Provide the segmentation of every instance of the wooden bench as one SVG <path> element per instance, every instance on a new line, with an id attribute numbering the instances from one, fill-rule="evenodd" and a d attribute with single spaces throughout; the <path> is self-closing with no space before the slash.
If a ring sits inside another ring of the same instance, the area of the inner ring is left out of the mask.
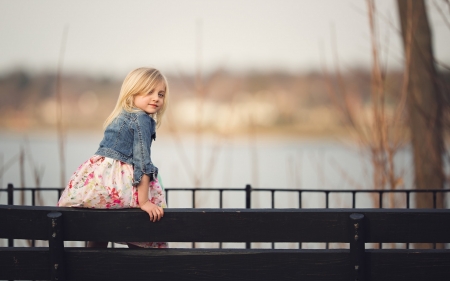
<path id="1" fill-rule="evenodd" d="M 248 280 L 378 280 L 382 281 L 421 280 L 450 280 L 450 249 L 365 249 L 365 243 L 434 243 L 450 243 L 450 210 L 360 209 L 166 209 L 164 218 L 156 223 L 149 222 L 147 214 L 137 209 L 105 210 L 0 205 L 0 238 L 49 240 L 49 247 L 35 247 L 0 248 L 0 279 L 29 280 Z M 114 249 L 64 248 L 63 241 L 145 241 L 194 242 L 334 242 L 349 243 L 350 249 L 131 249 L 118 248 Z"/>

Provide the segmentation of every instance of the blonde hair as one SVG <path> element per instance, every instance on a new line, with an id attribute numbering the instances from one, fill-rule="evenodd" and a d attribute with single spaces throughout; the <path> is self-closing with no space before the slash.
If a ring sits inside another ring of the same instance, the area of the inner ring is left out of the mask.
<path id="1" fill-rule="evenodd" d="M 122 110 L 129 112 L 134 112 L 141 111 L 134 105 L 134 97 L 137 95 L 146 94 L 156 87 L 161 82 L 165 84 L 165 93 L 163 106 L 159 110 L 157 113 L 149 115 L 155 120 L 158 127 L 161 123 L 161 121 L 168 103 L 168 92 L 169 92 L 167 80 L 157 69 L 151 68 L 138 68 L 129 73 L 124 80 L 115 108 L 105 121 L 103 127 L 104 129 L 119 115 Z"/>

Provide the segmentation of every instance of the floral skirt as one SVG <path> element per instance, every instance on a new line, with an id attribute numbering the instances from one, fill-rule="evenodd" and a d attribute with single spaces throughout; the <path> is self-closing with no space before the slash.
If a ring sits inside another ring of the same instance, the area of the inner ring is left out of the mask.
<path id="1" fill-rule="evenodd" d="M 108 209 L 131 208 L 139 208 L 138 193 L 137 187 L 133 186 L 133 169 L 132 165 L 111 158 L 94 155 L 77 169 L 71 177 L 68 184 L 62 194 L 57 205 L 61 207 L 74 207 L 89 208 Z M 163 208 L 167 208 L 163 189 L 158 180 L 156 179 L 149 184 L 149 198 L 150 202 Z M 145 248 L 167 248 L 167 242 L 127 242 Z M 125 242 L 119 242 L 118 243 L 125 244 Z"/>

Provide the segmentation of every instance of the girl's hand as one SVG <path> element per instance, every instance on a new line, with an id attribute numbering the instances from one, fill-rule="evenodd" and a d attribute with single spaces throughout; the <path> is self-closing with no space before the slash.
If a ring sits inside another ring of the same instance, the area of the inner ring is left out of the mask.
<path id="1" fill-rule="evenodd" d="M 146 201 L 142 206 L 141 204 L 141 209 L 145 211 L 149 214 L 150 218 L 150 221 L 155 222 L 160 220 L 164 215 L 164 213 L 163 208 L 160 207 L 154 204 L 149 201 Z"/>

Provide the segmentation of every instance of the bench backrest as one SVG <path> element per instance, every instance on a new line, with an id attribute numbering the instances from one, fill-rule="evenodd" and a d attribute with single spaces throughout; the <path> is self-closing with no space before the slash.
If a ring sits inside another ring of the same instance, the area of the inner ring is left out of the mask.
<path id="1" fill-rule="evenodd" d="M 148 280 L 152 278 L 163 278 L 167 280 L 294 280 L 395 280 L 447 280 L 450 275 L 450 252 L 446 250 L 365 250 L 364 244 L 369 242 L 382 243 L 417 243 L 450 243 L 450 210 L 358 209 L 166 209 L 164 218 L 158 223 L 149 223 L 147 214 L 137 209 L 105 210 L 95 210 L 71 208 L 14 206 L 0 206 L 0 238 L 49 240 L 51 248 L 0 248 L 0 279 L 44 279 L 65 277 L 69 280 Z M 63 248 L 62 241 L 88 241 L 137 241 L 198 242 L 339 242 L 350 243 L 350 250 L 268 250 L 246 249 L 175 249 L 153 250 Z"/>

